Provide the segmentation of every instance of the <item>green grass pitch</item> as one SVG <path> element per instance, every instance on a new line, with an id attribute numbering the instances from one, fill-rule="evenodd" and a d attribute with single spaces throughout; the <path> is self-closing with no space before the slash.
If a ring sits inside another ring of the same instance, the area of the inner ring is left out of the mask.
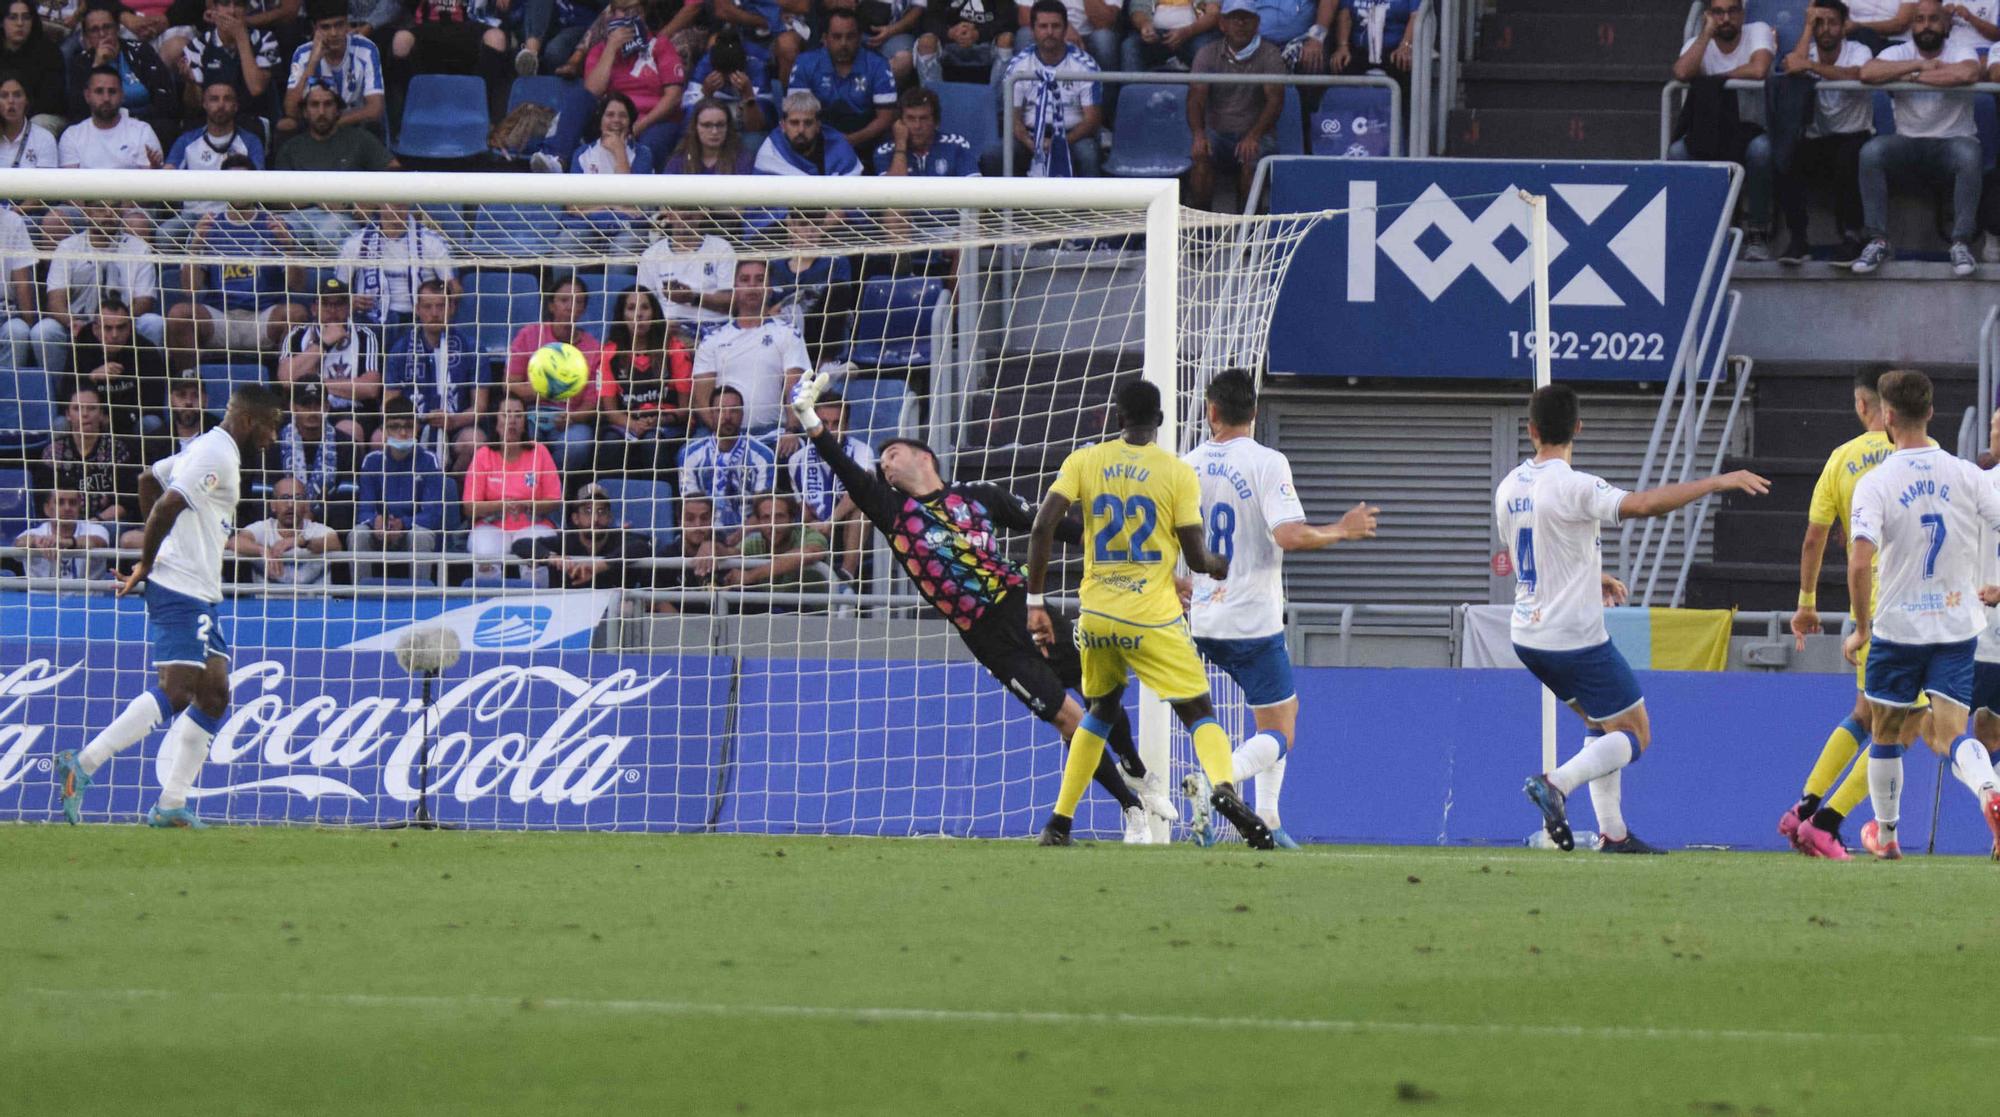
<path id="1" fill-rule="evenodd" d="M 0 1112 L 123 1114 L 1099 1113 L 1726 1114 L 1965 1113 L 1988 1107 L 2000 1040 L 1991 977 L 2000 940 L 2000 866 L 1968 858 L 1840 865 L 1772 855 L 1680 853 L 1660 859 L 1492 850 L 1322 848 L 1301 854 L 973 842 L 219 829 L 203 833 L 36 826 L 0 830 Z"/>

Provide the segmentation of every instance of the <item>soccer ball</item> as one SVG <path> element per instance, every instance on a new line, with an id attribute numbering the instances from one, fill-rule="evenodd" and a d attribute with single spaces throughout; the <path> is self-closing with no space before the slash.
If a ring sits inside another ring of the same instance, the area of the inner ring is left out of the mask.
<path id="1" fill-rule="evenodd" d="M 579 349 L 567 343 L 554 342 L 538 348 L 529 359 L 527 372 L 530 384 L 542 398 L 553 401 L 569 400 L 583 390 L 588 381 L 590 372 L 587 360 Z"/>

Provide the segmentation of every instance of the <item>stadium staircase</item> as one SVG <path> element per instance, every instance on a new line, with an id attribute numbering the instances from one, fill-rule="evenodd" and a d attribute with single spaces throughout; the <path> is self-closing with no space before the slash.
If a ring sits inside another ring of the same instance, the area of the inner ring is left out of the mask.
<path id="1" fill-rule="evenodd" d="M 1761 498 L 1725 496 L 1715 514 L 1712 561 L 1693 565 L 1686 605 L 1698 608 L 1736 607 L 1748 610 L 1789 610 L 1796 605 L 1798 558 L 1813 486 L 1831 450 L 1861 432 L 1852 413 L 1852 382 L 1860 363 L 1759 361 L 1756 371 L 1750 456 L 1729 461 L 1725 469 L 1750 469 L 1772 480 L 1771 494 Z M 1938 391 L 1932 436 L 1949 449 L 1956 445 L 1959 415 L 1975 400 L 1977 374 L 1974 365 L 1925 365 Z M 1847 602 L 1844 540 L 1829 541 L 1818 593 L 1821 612 L 1846 612 Z"/>
<path id="2" fill-rule="evenodd" d="M 1681 44 L 1687 8 L 1654 0 L 1499 0 L 1497 13 L 1483 17 L 1474 59 L 1463 71 L 1463 107 L 1450 112 L 1445 154 L 1458 157 L 1584 159 L 1657 159 L 1659 92 Z"/>

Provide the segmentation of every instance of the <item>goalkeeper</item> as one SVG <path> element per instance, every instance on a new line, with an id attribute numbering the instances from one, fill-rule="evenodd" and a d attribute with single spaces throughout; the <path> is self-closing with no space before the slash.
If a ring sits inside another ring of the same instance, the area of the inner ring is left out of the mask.
<path id="1" fill-rule="evenodd" d="M 1066 689 L 1081 682 L 1080 662 L 1071 640 L 1058 638 L 1046 658 L 1028 632 L 1024 577 L 1019 566 L 1000 552 L 994 526 L 1025 532 L 1032 524 L 1032 510 L 1015 495 L 996 484 L 945 484 L 934 452 L 920 440 L 899 438 L 887 440 L 879 450 L 879 476 L 857 465 L 819 419 L 814 407 L 831 378 L 823 373 L 800 382 L 790 406 L 824 461 L 833 469 L 852 502 L 888 540 L 899 564 L 924 599 L 955 628 L 977 661 L 1039 719 L 1057 728 L 1066 744 L 1083 718 L 1083 707 Z M 1178 816 L 1164 796 L 1150 797 L 1144 806 L 1106 752 L 1093 778 L 1122 805 L 1127 843 L 1150 843 L 1149 810 L 1170 821 Z M 1107 742 L 1134 781 L 1147 776 L 1122 707 Z M 1058 529 L 1058 537 L 1073 544 L 1081 540 L 1081 525 L 1070 520 Z"/>

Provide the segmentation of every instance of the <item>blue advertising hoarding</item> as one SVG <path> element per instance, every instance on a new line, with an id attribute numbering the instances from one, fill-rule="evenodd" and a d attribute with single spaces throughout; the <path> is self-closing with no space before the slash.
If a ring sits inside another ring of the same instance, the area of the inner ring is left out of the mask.
<path id="1" fill-rule="evenodd" d="M 1704 289 L 1718 263 L 1740 178 L 1733 165 L 1682 163 L 1559 163 L 1470 160 L 1344 160 L 1281 158 L 1270 161 L 1272 211 L 1344 210 L 1309 233 L 1290 266 L 1274 312 L 1269 351 L 1271 372 L 1307 375 L 1529 378 L 1536 339 L 1532 322 L 1530 224 L 1523 191 L 1549 198 L 1552 360 L 1556 379 L 1665 381 L 1678 362 L 1692 359 Z"/>

